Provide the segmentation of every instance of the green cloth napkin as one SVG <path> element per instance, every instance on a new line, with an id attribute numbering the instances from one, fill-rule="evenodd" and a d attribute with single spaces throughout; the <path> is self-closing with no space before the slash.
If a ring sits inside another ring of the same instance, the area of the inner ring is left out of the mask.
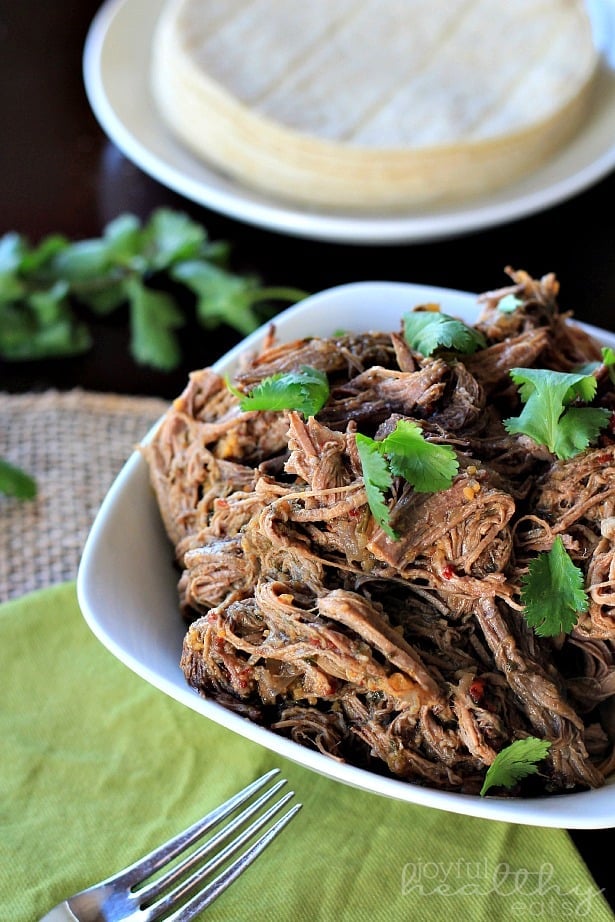
<path id="1" fill-rule="evenodd" d="M 474 920 L 590 918 L 596 922 L 614 917 L 565 831 L 507 825 L 408 805 L 347 787 L 296 766 L 220 727 L 155 690 L 117 661 L 94 637 L 80 615 L 73 583 L 37 592 L 0 607 L 1 745 L 0 918 L 17 922 L 35 920 L 60 899 L 116 871 L 185 826 L 270 767 L 279 766 L 304 805 L 298 816 L 257 862 L 202 915 L 210 922 L 285 922 L 386 922 L 416 918 L 427 921 L 453 918 Z"/>

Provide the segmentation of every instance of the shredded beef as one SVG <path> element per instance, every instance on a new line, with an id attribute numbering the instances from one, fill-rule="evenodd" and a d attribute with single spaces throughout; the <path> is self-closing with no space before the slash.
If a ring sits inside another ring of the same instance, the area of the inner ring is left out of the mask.
<path id="1" fill-rule="evenodd" d="M 441 350 L 424 357 L 411 348 L 400 331 L 306 338 L 279 345 L 272 326 L 261 353 L 247 357 L 234 378 L 235 392 L 211 368 L 194 373 L 144 451 L 163 521 L 176 555 L 180 607 L 188 623 L 181 662 L 187 681 L 199 692 L 293 740 L 330 756 L 418 784 L 477 794 L 497 754 L 514 740 L 535 736 L 552 744 L 539 772 L 502 794 L 539 794 L 599 787 L 615 768 L 615 449 L 611 428 L 602 431 L 598 443 L 563 461 L 526 435 L 508 434 L 504 420 L 520 411 L 519 395 L 508 372 L 512 366 L 568 371 L 591 361 L 598 384 L 598 406 L 615 408 L 615 388 L 597 342 L 558 310 L 559 285 L 552 273 L 537 280 L 510 268 L 511 285 L 483 295 L 477 327 L 486 345 L 470 355 Z M 357 432 L 383 441 L 401 420 L 417 423 L 427 441 L 453 448 L 459 469 L 448 489 L 420 493 L 397 474 L 388 493 L 389 521 L 397 540 L 379 525 L 371 511 L 356 441 Z M 558 535 L 585 580 L 588 604 L 569 634 L 541 638 L 526 624 L 521 596 L 522 581 L 536 555 L 549 549 Z M 296 371 L 306 365 L 326 372 L 331 387 L 328 401 L 316 416 L 307 418 L 295 410 L 242 412 L 237 395 L 274 374 Z"/>

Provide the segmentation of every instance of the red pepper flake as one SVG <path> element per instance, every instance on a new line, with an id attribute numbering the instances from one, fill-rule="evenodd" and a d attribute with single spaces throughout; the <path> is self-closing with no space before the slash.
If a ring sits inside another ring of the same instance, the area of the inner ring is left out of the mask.
<path id="1" fill-rule="evenodd" d="M 469 694 L 475 704 L 479 704 L 483 697 L 485 690 L 485 681 L 479 678 L 475 678 L 472 682 L 469 688 Z"/>
<path id="2" fill-rule="evenodd" d="M 338 648 L 336 644 L 332 641 L 328 639 L 316 637 L 312 637 L 308 640 L 310 644 L 317 647 L 322 650 L 324 649 L 329 650 L 337 650 Z"/>
<path id="3" fill-rule="evenodd" d="M 215 501 L 215 505 L 219 508 L 223 508 L 224 509 L 229 507 L 230 503 L 225 499 L 221 498 L 217 498 Z"/>
<path id="4" fill-rule="evenodd" d="M 239 687 L 244 690 L 249 687 L 249 678 L 252 671 L 248 668 L 242 670 L 238 674 L 237 678 Z"/>
<path id="5" fill-rule="evenodd" d="M 601 464 L 609 464 L 612 460 L 612 455 L 609 453 L 603 453 L 596 458 L 596 461 Z"/>
<path id="6" fill-rule="evenodd" d="M 356 518 L 360 517 L 362 513 L 362 509 L 360 508 L 352 508 L 349 512 L 349 517 Z"/>
<path id="7" fill-rule="evenodd" d="M 443 567 L 441 575 L 444 579 L 449 580 L 453 578 L 456 574 L 454 569 L 449 563 Z"/>

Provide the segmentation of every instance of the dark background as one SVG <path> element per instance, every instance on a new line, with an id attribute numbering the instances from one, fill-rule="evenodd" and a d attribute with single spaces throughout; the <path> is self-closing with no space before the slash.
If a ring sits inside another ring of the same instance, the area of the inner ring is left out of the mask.
<path id="1" fill-rule="evenodd" d="M 121 212 L 130 211 L 145 219 L 154 208 L 164 205 L 184 210 L 205 225 L 211 238 L 232 241 L 232 267 L 239 272 L 256 272 L 266 284 L 289 285 L 313 292 L 339 283 L 366 279 L 410 281 L 479 292 L 506 285 L 505 266 L 510 265 L 536 276 L 555 271 L 561 283 L 560 307 L 573 310 L 578 319 L 615 330 L 614 175 L 567 202 L 535 216 L 481 232 L 437 242 L 377 247 L 338 245 L 282 236 L 225 218 L 180 198 L 141 173 L 105 138 L 90 109 L 83 88 L 81 65 L 85 34 L 100 3 L 90 0 L 0 0 L 0 235 L 14 229 L 35 242 L 48 233 L 59 231 L 74 239 L 100 235 L 104 225 Z M 0 363 L 1 386 L 4 391 L 40 390 L 50 386 L 175 397 L 182 389 L 188 370 L 211 363 L 239 337 L 230 330 L 198 333 L 188 328 L 183 335 L 185 363 L 176 373 L 164 374 L 136 366 L 129 355 L 125 316 L 119 315 L 93 325 L 94 347 L 86 356 L 67 360 L 17 364 Z M 615 907 L 615 887 L 611 870 L 615 836 L 614 830 L 572 832 L 573 838 L 610 901 Z"/>
<path id="2" fill-rule="evenodd" d="M 104 136 L 91 111 L 83 88 L 81 65 L 84 36 L 99 4 L 93 0 L 44 2 L 40 0 L 0 1 L 0 207 L 0 233 L 16 229 L 36 242 L 45 234 L 59 230 L 73 239 L 99 235 L 104 225 L 121 212 L 130 211 L 145 219 L 157 205 L 178 207 L 206 225 L 211 238 L 231 241 L 233 269 L 257 273 L 266 284 L 290 285 L 312 291 L 348 281 L 367 279 L 403 280 L 481 292 L 507 284 L 504 268 L 509 265 L 538 277 L 553 270 L 561 281 L 561 307 L 573 310 L 578 318 L 613 330 L 615 322 L 615 261 L 613 257 L 615 175 L 568 202 L 527 219 L 461 237 L 422 244 L 383 246 L 340 245 L 300 239 L 254 228 L 191 204 L 153 181 L 123 157 Z M 44 386 L 50 382 L 65 388 L 77 382 L 87 388 L 173 397 L 182 386 L 187 370 L 213 361 L 236 338 L 228 330 L 196 335 L 190 328 L 184 332 L 185 366 L 173 376 L 134 367 L 128 356 L 126 327 L 115 317 L 94 328 L 95 349 L 85 358 L 42 365 L 2 368 L 4 388 L 18 390 Z"/>

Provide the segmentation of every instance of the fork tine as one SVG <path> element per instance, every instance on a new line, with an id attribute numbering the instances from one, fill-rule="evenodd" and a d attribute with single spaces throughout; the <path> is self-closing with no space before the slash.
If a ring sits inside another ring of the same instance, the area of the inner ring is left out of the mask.
<path id="1" fill-rule="evenodd" d="M 208 855 L 218 850 L 221 846 L 239 827 L 243 825 L 253 816 L 286 784 L 286 780 L 281 780 L 246 807 L 230 821 L 218 832 L 197 849 L 187 854 L 188 855 L 151 883 L 135 891 L 138 895 L 142 905 L 151 902 L 164 890 L 177 880 L 185 876 L 190 869 Z M 271 815 L 278 811 L 283 804 L 293 796 L 292 792 L 284 797 L 267 812 Z M 261 825 L 266 820 L 268 813 L 261 816 Z"/>
<path id="2" fill-rule="evenodd" d="M 267 846 L 301 808 L 301 804 L 296 804 L 274 823 L 267 828 L 267 824 L 287 803 L 295 794 L 290 791 L 255 819 L 222 849 L 158 902 L 150 903 L 151 893 L 138 892 L 141 908 L 151 914 L 146 917 L 153 921 L 164 917 L 169 922 L 186 922 L 216 899 L 252 862 Z M 215 878 L 210 880 L 213 873 L 263 829 L 263 834 Z M 174 880 L 195 864 L 191 854 L 186 862 L 172 872 L 169 879 Z M 229 833 L 226 827 L 210 848 L 198 850 L 202 857 L 217 848 L 219 841 L 228 838 Z M 174 914 L 165 915 L 183 900 L 187 900 Z M 242 823 L 233 821 L 228 825 L 234 829 Z M 159 890 L 163 889 L 170 881 L 165 880 Z M 195 888 L 209 881 L 195 893 Z M 239 820 L 249 811 L 244 811 Z"/>
<path id="3" fill-rule="evenodd" d="M 275 768 L 267 772 L 182 832 L 125 869 L 113 878 L 114 882 L 133 886 L 143 881 L 162 868 L 219 823 L 279 773 L 279 769 Z"/>

